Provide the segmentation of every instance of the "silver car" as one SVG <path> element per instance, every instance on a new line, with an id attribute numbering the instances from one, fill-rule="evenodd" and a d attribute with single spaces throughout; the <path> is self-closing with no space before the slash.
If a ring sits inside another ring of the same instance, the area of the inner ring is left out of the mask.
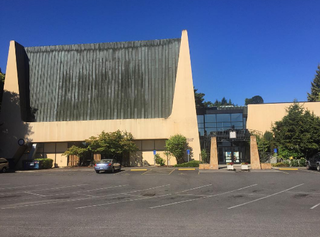
<path id="1" fill-rule="evenodd" d="M 121 169 L 121 164 L 114 159 L 101 159 L 100 161 L 95 164 L 94 168 L 96 172 L 96 173 L 100 173 L 100 171 L 108 171 L 113 173 L 116 170 L 120 171 Z"/>
<path id="2" fill-rule="evenodd" d="M 0 158 L 0 171 L 4 173 L 8 171 L 7 170 L 9 169 L 9 162 L 4 158 Z"/>

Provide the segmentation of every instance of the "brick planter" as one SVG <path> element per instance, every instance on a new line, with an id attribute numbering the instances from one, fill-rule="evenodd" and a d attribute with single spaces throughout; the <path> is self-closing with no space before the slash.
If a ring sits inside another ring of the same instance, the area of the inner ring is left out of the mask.
<path id="1" fill-rule="evenodd" d="M 261 163 L 261 169 L 265 170 L 268 169 L 272 169 L 272 167 L 271 163 Z"/>

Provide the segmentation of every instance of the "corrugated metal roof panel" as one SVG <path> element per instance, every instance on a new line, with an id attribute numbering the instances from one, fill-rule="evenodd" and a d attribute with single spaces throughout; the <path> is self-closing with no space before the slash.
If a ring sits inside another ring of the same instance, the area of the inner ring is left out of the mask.
<path id="1" fill-rule="evenodd" d="M 167 39 L 161 40 L 125 42 L 73 45 L 30 47 L 24 48 L 29 58 L 30 72 L 30 107 L 37 109 L 35 116 L 37 122 L 50 121 L 102 120 L 112 119 L 166 118 L 171 114 L 180 44 L 180 39 Z"/>

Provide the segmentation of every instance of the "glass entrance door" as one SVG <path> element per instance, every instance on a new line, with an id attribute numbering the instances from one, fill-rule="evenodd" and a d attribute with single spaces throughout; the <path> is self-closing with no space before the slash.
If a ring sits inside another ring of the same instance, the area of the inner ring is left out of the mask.
<path id="1" fill-rule="evenodd" d="M 240 163 L 240 152 L 238 151 L 224 151 L 224 157 L 225 163 L 229 163 L 231 162 L 236 163 Z"/>
<path id="2" fill-rule="evenodd" d="M 242 162 L 243 158 L 243 156 L 242 158 L 243 152 L 238 148 L 240 147 L 219 147 L 218 150 L 219 164 L 226 164 L 232 162 L 238 164 L 239 164 Z"/>

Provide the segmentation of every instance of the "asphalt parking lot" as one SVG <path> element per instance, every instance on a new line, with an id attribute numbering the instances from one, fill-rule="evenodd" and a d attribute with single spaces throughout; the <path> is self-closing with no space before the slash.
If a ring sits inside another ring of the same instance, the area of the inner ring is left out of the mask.
<path id="1" fill-rule="evenodd" d="M 0 174 L 0 222 L 1 236 L 236 236 L 319 236 L 320 208 L 320 172 L 303 170 L 293 171 L 229 172 L 200 172 L 196 169 L 126 169 L 122 172 L 97 174 L 92 169 L 74 170 L 66 170 L 34 171 Z"/>

